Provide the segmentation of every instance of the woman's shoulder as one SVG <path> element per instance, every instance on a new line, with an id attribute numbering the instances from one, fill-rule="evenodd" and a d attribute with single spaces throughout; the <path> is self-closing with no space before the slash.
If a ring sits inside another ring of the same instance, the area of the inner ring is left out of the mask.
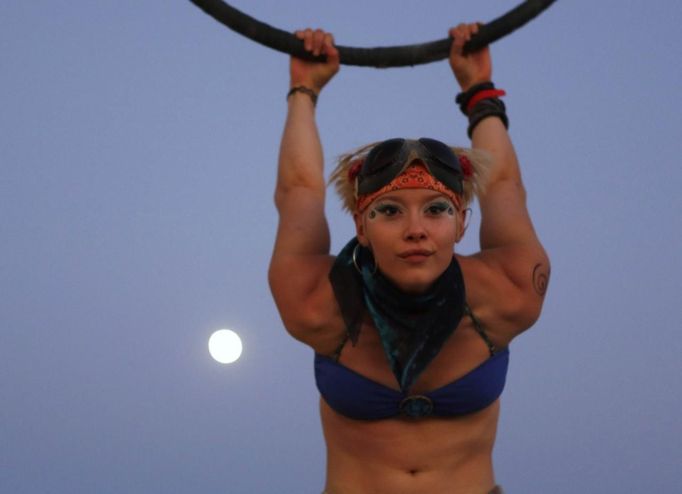
<path id="1" fill-rule="evenodd" d="M 315 349 L 329 347 L 329 341 L 342 338 L 344 330 L 343 319 L 329 279 L 329 273 L 336 257 L 328 255 L 321 256 L 289 256 L 285 259 L 279 259 L 270 266 L 269 277 L 270 287 L 279 313 L 285 328 L 291 336 Z"/>

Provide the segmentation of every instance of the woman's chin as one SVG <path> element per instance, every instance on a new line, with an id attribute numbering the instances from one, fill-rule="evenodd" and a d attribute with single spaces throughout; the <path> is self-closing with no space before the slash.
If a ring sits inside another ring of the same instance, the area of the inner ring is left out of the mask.
<path id="1" fill-rule="evenodd" d="M 389 274 L 383 273 L 395 286 L 405 293 L 416 294 L 422 293 L 428 290 L 436 280 L 431 277 L 416 275 L 407 277 L 397 278 L 394 277 Z"/>
<path id="2" fill-rule="evenodd" d="M 410 294 L 417 295 L 425 292 L 429 289 L 432 284 L 433 283 L 429 284 L 425 284 L 415 285 L 400 287 L 403 292 Z"/>

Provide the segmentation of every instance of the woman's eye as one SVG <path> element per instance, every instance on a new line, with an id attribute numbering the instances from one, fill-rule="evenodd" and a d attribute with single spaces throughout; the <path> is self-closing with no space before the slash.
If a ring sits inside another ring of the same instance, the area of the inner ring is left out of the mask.
<path id="1" fill-rule="evenodd" d="M 385 216 L 393 216 L 397 214 L 398 214 L 399 210 L 397 206 L 387 204 L 383 204 L 376 207 L 376 211 L 381 214 Z"/>
<path id="2" fill-rule="evenodd" d="M 452 207 L 446 203 L 435 203 L 427 206 L 426 212 L 431 215 L 439 215 L 447 211 L 449 214 L 452 210 Z"/>

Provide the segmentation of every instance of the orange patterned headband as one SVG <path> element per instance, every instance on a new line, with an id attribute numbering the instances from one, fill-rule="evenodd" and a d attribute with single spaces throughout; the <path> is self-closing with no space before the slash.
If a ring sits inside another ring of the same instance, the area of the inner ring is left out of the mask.
<path id="1" fill-rule="evenodd" d="M 409 165 L 406 170 L 380 189 L 374 192 L 364 195 L 358 196 L 356 204 L 356 212 L 361 214 L 376 198 L 389 192 L 403 189 L 418 188 L 422 188 L 436 191 L 447 196 L 453 203 L 457 209 L 461 209 L 461 197 L 447 187 L 433 176 L 429 172 L 425 166 L 421 164 Z"/>

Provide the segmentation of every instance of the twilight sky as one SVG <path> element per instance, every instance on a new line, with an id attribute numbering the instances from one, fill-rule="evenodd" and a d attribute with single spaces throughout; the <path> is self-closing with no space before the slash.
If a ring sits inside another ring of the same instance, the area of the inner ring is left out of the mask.
<path id="1" fill-rule="evenodd" d="M 59 493 L 316 493 L 322 489 L 325 456 L 312 369 L 312 351 L 290 338 L 282 327 L 267 285 L 266 272 L 277 223 L 272 194 L 288 84 L 288 57 L 249 41 L 221 26 L 186 0 L 3 1 L 0 10 L 0 492 L 18 494 Z M 679 460 L 682 456 L 681 330 L 682 310 L 682 205 L 681 2 L 559 0 L 537 20 L 493 46 L 494 81 L 507 91 L 506 103 L 537 230 L 552 259 L 552 280 L 541 321 L 514 342 L 495 455 L 497 479 L 509 493 L 647 493 L 679 490 Z M 457 87 L 446 61 L 413 68 L 379 70 L 345 66 L 320 97 L 317 114 L 329 172 L 337 155 L 360 144 L 395 136 L 428 136 L 466 146 L 465 120 L 453 102 Z M 338 43 L 352 47 L 406 44 L 443 38 L 458 21 L 492 20 L 521 1 L 496 0 L 463 1 L 243 0 L 230 2 L 251 15 L 285 30 L 317 25 L 334 32 Z M 228 366 L 216 363 L 207 352 L 208 336 L 223 326 L 239 332 L 245 345 L 241 360 Z M 330 190 L 328 208 L 334 252 L 353 235 L 352 223 Z M 477 210 L 461 252 L 477 250 Z"/>

